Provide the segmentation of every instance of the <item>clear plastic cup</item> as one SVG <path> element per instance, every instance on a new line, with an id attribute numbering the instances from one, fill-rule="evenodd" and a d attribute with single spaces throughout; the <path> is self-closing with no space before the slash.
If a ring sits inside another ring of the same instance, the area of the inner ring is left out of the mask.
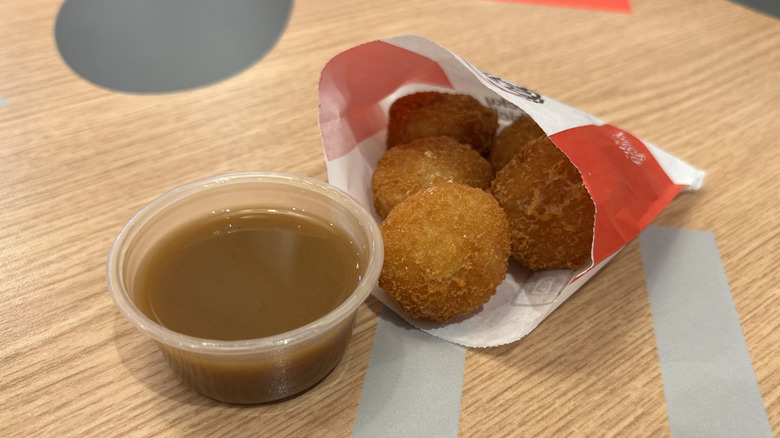
<path id="1" fill-rule="evenodd" d="M 383 262 L 383 245 L 378 226 L 372 215 L 346 194 L 324 182 L 297 175 L 269 172 L 248 172 L 222 175 L 195 181 L 161 196 L 139 211 L 122 229 L 111 248 L 107 264 L 107 279 L 110 292 L 118 308 L 132 324 L 157 342 L 165 357 L 182 381 L 206 396 L 228 403 L 250 404 L 267 402 L 291 397 L 313 387 L 332 371 L 340 360 L 351 337 L 357 309 L 375 287 Z M 282 334 L 250 340 L 230 341 L 203 339 L 175 332 L 148 318 L 136 305 L 135 277 L 141 263 L 160 240 L 180 227 L 203 218 L 214 209 L 240 208 L 298 210 L 335 224 L 353 240 L 359 249 L 360 264 L 364 267 L 360 281 L 350 296 L 334 310 L 313 322 Z"/>

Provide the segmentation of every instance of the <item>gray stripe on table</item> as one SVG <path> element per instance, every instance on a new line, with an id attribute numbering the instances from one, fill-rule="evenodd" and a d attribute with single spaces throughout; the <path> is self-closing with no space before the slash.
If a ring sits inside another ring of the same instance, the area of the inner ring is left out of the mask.
<path id="1" fill-rule="evenodd" d="M 639 239 L 654 327 L 671 432 L 673 437 L 773 437 L 763 401 L 713 233 L 707 232 L 652 226 L 642 232 Z"/>
<path id="2" fill-rule="evenodd" d="M 440 339 L 412 327 L 387 307 L 383 306 L 379 320 L 352 434 L 353 438 L 396 437 L 457 437 L 458 433 L 466 348 Z"/>

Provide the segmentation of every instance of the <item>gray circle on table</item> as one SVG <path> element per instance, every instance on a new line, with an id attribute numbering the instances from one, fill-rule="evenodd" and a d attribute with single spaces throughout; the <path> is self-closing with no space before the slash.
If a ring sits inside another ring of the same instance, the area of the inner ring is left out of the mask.
<path id="1" fill-rule="evenodd" d="M 278 40 L 287 24 L 292 8 L 293 0 L 66 0 L 59 11 L 55 26 L 56 43 L 65 62 L 81 77 L 99 86 L 122 92 L 137 93 L 168 93 L 205 86 L 234 76 L 253 65 L 269 52 Z"/>
<path id="2" fill-rule="evenodd" d="M 780 19 L 780 1 L 776 0 L 732 0 L 733 3 L 739 4 L 752 10 L 777 19 Z"/>

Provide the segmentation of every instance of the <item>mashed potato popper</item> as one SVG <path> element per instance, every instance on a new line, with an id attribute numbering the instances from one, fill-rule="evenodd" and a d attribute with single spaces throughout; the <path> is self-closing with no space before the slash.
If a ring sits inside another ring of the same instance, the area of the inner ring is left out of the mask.
<path id="1" fill-rule="evenodd" d="M 607 263 L 628 243 L 642 231 L 681 190 L 697 190 L 702 185 L 704 173 L 650 144 L 595 117 L 503 79 L 484 72 L 433 42 L 419 36 L 407 35 L 366 43 L 339 54 L 326 65 L 321 74 L 319 119 L 330 183 L 348 192 L 370 211 L 374 212 L 371 176 L 377 162 L 384 152 L 389 107 L 398 97 L 420 91 L 436 91 L 470 94 L 499 114 L 499 130 L 524 113 L 530 115 L 579 170 L 596 207 L 595 225 L 591 261 L 578 271 L 563 270 L 531 272 L 510 259 L 507 277 L 491 300 L 480 309 L 445 324 L 410 318 L 377 286 L 375 296 L 413 325 L 445 340 L 472 347 L 488 347 L 514 342 L 527 334 Z"/>

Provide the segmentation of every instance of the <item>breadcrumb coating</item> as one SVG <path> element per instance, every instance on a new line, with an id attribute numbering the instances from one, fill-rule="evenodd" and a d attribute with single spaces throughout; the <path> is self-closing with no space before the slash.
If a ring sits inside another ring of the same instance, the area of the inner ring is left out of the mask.
<path id="1" fill-rule="evenodd" d="M 455 183 L 440 183 L 428 187 L 407 198 L 393 209 L 380 226 L 385 246 L 385 260 L 378 284 L 411 316 L 445 322 L 455 316 L 465 314 L 481 306 L 495 294 L 496 288 L 505 278 L 510 250 L 510 233 L 506 215 L 493 197 L 482 190 Z"/>
<path id="2" fill-rule="evenodd" d="M 407 143 L 422 138 L 444 136 L 450 137 L 463 144 L 468 144 L 485 157 L 492 147 L 498 124 L 498 116 L 494 110 L 482 104 L 474 97 L 464 94 L 453 94 L 437 92 L 419 92 L 399 98 L 390 106 L 387 142 L 388 148 Z"/>
<path id="3" fill-rule="evenodd" d="M 523 115 L 516 120 L 497 134 L 493 147 L 490 152 L 489 160 L 495 172 L 500 170 L 511 160 L 514 155 L 525 147 L 537 141 L 542 141 L 546 136 L 545 132 L 541 129 L 531 117 L 527 115 Z"/>
<path id="4" fill-rule="evenodd" d="M 455 182 L 485 190 L 489 188 L 494 176 L 492 168 L 486 159 L 469 147 L 447 137 L 432 137 L 417 140 L 405 145 L 400 145 L 387 150 L 378 163 L 372 177 L 372 188 L 374 195 L 374 203 L 377 211 L 384 219 L 397 204 L 421 189 L 436 183 L 445 182 Z"/>
<path id="5" fill-rule="evenodd" d="M 510 226 L 512 238 L 512 255 L 521 264 L 533 270 L 579 268 L 590 258 L 594 227 L 595 207 L 577 169 L 560 150 L 545 136 L 545 140 L 534 142 L 532 147 L 526 147 L 515 155 L 505 167 L 498 172 L 491 186 L 491 192 L 506 213 Z"/>

